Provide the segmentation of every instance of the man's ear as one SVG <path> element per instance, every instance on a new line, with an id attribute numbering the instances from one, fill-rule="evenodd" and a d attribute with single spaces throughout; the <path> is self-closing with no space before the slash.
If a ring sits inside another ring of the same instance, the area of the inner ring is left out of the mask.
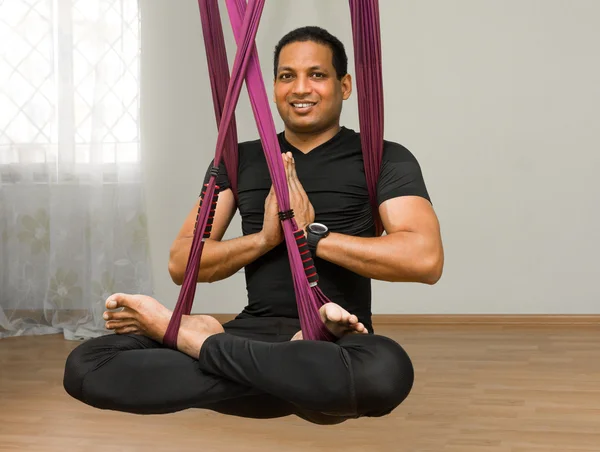
<path id="1" fill-rule="evenodd" d="M 350 96 L 352 92 L 352 78 L 350 74 L 346 74 L 346 75 L 342 77 L 341 82 L 343 98 L 343 100 L 347 100 Z"/>

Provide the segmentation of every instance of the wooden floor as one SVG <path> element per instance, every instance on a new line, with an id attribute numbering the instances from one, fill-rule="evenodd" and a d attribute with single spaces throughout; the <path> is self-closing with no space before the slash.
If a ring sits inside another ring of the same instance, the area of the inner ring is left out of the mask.
<path id="1" fill-rule="evenodd" d="M 26 337 L 0 340 L 0 451 L 72 451 L 101 452 L 152 451 L 313 451 L 526 452 L 600 451 L 600 327 L 450 326 L 413 326 L 380 327 L 378 331 L 399 341 L 411 355 L 416 369 L 416 382 L 412 393 L 403 405 L 386 418 L 352 420 L 336 426 L 323 427 L 313 425 L 294 417 L 263 421 L 229 417 L 202 410 L 190 410 L 170 415 L 140 416 L 96 410 L 69 398 L 62 388 L 62 371 L 66 356 L 76 343 L 65 341 L 59 336 Z"/>

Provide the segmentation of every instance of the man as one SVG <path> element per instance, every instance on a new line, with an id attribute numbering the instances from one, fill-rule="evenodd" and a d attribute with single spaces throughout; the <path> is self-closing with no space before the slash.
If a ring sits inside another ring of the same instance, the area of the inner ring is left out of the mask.
<path id="1" fill-rule="evenodd" d="M 352 82 L 343 45 L 326 31 L 315 26 L 294 30 L 281 40 L 275 50 L 274 99 L 286 130 L 279 136 L 292 206 L 298 226 L 308 233 L 322 290 L 332 302 L 320 308 L 321 319 L 338 339 L 335 343 L 302 340 L 292 279 L 277 206 L 260 140 L 239 144 L 238 197 L 237 207 L 223 165 L 218 178 L 220 193 L 211 236 L 204 246 L 198 282 L 211 282 L 226 279 L 244 266 L 249 300 L 247 306 L 236 319 L 223 325 L 210 316 L 184 316 L 178 336 L 178 352 L 160 346 L 172 313 L 153 298 L 137 295 L 115 294 L 107 300 L 106 327 L 118 333 L 88 341 L 73 351 L 66 364 L 65 387 L 72 396 L 95 407 L 139 413 L 165 413 L 195 407 L 248 417 L 275 417 L 294 414 L 317 424 L 335 424 L 354 417 L 387 415 L 410 393 L 414 377 L 411 361 L 396 341 L 372 334 L 370 279 L 436 284 L 442 273 L 443 251 L 437 218 L 432 208 L 418 162 L 408 150 L 396 143 L 386 142 L 378 188 L 379 212 L 387 234 L 375 238 L 358 133 L 340 126 L 342 103 L 351 96 Z M 198 205 L 192 209 L 172 247 L 169 268 L 173 280 L 181 285 L 189 253 Z M 221 240 L 237 208 L 241 211 L 243 236 L 232 240 Z M 327 234 L 314 227 L 315 221 L 326 226 Z"/>

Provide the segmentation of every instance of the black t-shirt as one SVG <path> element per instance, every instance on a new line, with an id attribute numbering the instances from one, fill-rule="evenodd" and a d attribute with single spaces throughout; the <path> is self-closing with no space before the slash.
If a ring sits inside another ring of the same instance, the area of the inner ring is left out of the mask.
<path id="1" fill-rule="evenodd" d="M 375 227 L 370 207 L 359 134 L 343 126 L 339 133 L 327 142 L 305 154 L 287 142 L 283 133 L 278 134 L 281 152 L 293 152 L 297 174 L 315 210 L 315 221 L 325 224 L 333 232 L 362 237 L 374 237 Z M 259 316 L 298 318 L 298 314 L 290 267 L 285 242 L 245 267 L 245 272 L 248 296 L 248 303 L 240 317 Z M 238 195 L 243 235 L 257 233 L 262 230 L 265 200 L 272 184 L 260 140 L 239 143 Z M 354 314 L 372 332 L 371 315 L 371 280 L 342 267 L 316 257 L 315 262 L 319 275 L 319 286 L 328 298 Z M 397 197 L 410 195 L 423 197 L 430 200 L 419 164 L 413 154 L 400 144 L 385 141 L 382 164 L 377 190 L 378 203 Z M 223 190 L 230 187 L 225 167 L 221 164 L 217 183 Z M 208 170 L 204 179 L 206 184 L 209 177 Z"/>

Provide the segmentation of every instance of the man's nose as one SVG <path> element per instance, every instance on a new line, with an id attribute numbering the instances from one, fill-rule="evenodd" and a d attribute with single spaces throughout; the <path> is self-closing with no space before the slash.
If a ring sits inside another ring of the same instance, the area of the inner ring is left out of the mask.
<path id="1" fill-rule="evenodd" d="M 304 95 L 309 94 L 312 90 L 311 84 L 310 83 L 307 77 L 303 76 L 298 76 L 295 81 L 293 87 L 293 93 L 296 95 Z"/>

